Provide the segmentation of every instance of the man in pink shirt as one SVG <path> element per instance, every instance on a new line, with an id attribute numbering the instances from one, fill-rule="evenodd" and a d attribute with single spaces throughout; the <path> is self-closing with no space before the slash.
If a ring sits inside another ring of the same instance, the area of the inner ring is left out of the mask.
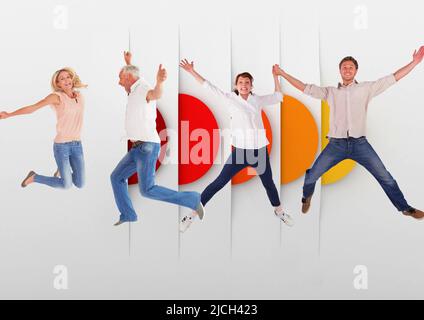
<path id="1" fill-rule="evenodd" d="M 312 97 L 327 101 L 330 107 L 330 130 L 328 136 L 330 142 L 317 159 L 311 169 L 306 172 L 303 190 L 302 212 L 307 213 L 309 209 L 316 182 L 326 171 L 345 159 L 352 159 L 366 168 L 377 180 L 395 207 L 405 215 L 418 219 L 424 218 L 424 212 L 411 207 L 407 202 L 397 183 L 388 171 L 366 138 L 366 118 L 368 106 L 371 99 L 381 93 L 411 72 L 424 58 L 424 45 L 419 50 L 414 52 L 412 61 L 401 69 L 376 81 L 371 81 L 358 83 L 355 79 L 358 69 L 358 62 L 352 57 L 346 57 L 340 61 L 339 67 L 342 80 L 337 87 L 321 87 L 311 84 L 306 84 L 288 74 L 276 65 L 277 73 L 302 92 Z"/>

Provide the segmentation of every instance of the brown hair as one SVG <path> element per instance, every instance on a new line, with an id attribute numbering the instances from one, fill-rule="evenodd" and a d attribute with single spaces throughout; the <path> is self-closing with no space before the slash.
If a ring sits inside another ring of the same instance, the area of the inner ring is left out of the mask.
<path id="1" fill-rule="evenodd" d="M 250 79 L 252 86 L 253 84 L 254 79 L 253 77 L 250 73 L 246 72 L 245 72 L 238 74 L 236 77 L 235 81 L 235 85 L 237 85 L 237 83 L 240 77 L 245 78 L 246 78 Z M 239 94 L 239 93 L 237 89 L 234 89 L 234 91 L 238 96 Z M 252 92 L 249 93 L 253 94 Z"/>
<path id="2" fill-rule="evenodd" d="M 359 66 L 357 60 L 351 56 L 346 56 L 348 57 L 343 58 L 339 64 L 339 69 L 340 69 L 343 63 L 349 61 L 353 62 L 357 70 Z"/>

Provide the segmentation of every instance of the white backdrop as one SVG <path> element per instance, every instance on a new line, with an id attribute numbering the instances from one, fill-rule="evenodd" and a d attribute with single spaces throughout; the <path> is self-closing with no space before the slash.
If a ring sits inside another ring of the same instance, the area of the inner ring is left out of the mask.
<path id="1" fill-rule="evenodd" d="M 35 102 L 50 93 L 49 80 L 55 70 L 64 66 L 73 66 L 89 86 L 84 92 L 86 99 L 86 114 L 83 139 L 87 171 L 87 183 L 84 189 L 54 190 L 37 184 L 21 190 L 19 183 L 30 169 L 48 175 L 56 170 L 52 150 L 55 120 L 54 113 L 48 107 L 30 116 L 0 121 L 0 138 L 2 169 L 0 176 L 0 216 L 0 298 L 56 298 L 208 299 L 373 298 L 423 298 L 424 257 L 419 245 L 423 239 L 422 223 L 399 215 L 374 179 L 359 165 L 343 180 L 329 186 L 317 187 L 311 212 L 306 217 L 299 212 L 303 178 L 281 188 L 283 204 L 296 220 L 291 230 L 276 219 L 259 179 L 255 178 L 244 185 L 226 186 L 208 205 L 205 220 L 182 235 L 178 234 L 178 220 L 187 210 L 141 198 L 136 187 L 131 187 L 131 195 L 140 218 L 138 222 L 117 228 L 111 227 L 118 217 L 109 180 L 110 173 L 126 151 L 126 143 L 122 141 L 126 95 L 118 85 L 118 70 L 123 65 L 122 52 L 128 48 L 128 30 L 131 30 L 134 60 L 147 80 L 154 84 L 158 64 L 162 62 L 168 71 L 164 97 L 157 103 L 168 127 L 176 130 L 178 123 L 178 93 L 188 93 L 211 105 L 216 103 L 195 81 L 178 69 L 178 60 L 184 57 L 195 60 L 198 71 L 225 90 L 230 90 L 235 74 L 247 70 L 255 76 L 255 91 L 260 94 L 274 91 L 270 69 L 277 62 L 302 81 L 334 86 L 339 80 L 338 61 L 346 55 L 355 55 L 360 65 L 357 80 L 372 80 L 395 71 L 410 61 L 413 50 L 423 44 L 424 23 L 420 15 L 422 2 L 409 0 L 396 5 L 367 0 L 359 2 L 319 1 L 242 1 L 203 3 L 196 1 L 122 1 L 111 3 L 96 1 L 45 1 L 37 4 L 22 0 L 0 4 L 0 35 L 2 39 L 0 109 L 9 111 Z M 421 95 L 424 71 L 422 65 L 371 103 L 368 118 L 368 137 L 412 205 L 424 206 L 420 182 L 424 177 L 421 169 L 423 153 Z M 271 158 L 275 183 L 280 185 L 280 107 L 265 108 L 274 133 L 274 146 Z M 162 165 L 157 175 L 157 183 L 178 189 L 178 167 L 174 164 Z M 303 102 L 309 108 L 320 128 L 320 102 L 307 98 L 283 81 L 283 90 Z M 200 180 L 179 189 L 201 191 L 220 171 L 222 164 L 217 164 Z M 354 268 L 360 264 L 368 268 L 368 290 L 356 290 Z M 56 290 L 54 267 L 64 265 L 68 271 L 68 290 Z M 230 127 L 228 117 L 218 108 L 212 108 L 221 129 Z M 172 139 L 169 150 L 175 155 L 179 141 Z M 230 150 L 223 148 L 224 160 Z"/>

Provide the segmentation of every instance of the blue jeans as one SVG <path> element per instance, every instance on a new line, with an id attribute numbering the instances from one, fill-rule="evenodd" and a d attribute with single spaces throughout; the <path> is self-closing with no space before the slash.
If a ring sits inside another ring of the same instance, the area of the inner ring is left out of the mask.
<path id="1" fill-rule="evenodd" d="M 82 145 L 80 141 L 71 141 L 73 142 L 59 143 L 54 143 L 53 147 L 54 155 L 60 175 L 60 177 L 56 177 L 44 176 L 36 174 L 34 177 L 34 182 L 47 185 L 54 188 L 69 189 L 73 184 L 78 188 L 82 188 L 85 183 L 85 169 L 83 151 Z"/>
<path id="2" fill-rule="evenodd" d="M 266 191 L 272 206 L 276 207 L 280 206 L 280 201 L 277 189 L 272 178 L 272 172 L 268 152 L 266 147 L 259 149 L 246 149 L 234 148 L 231 154 L 218 177 L 210 184 L 206 188 L 202 193 L 201 198 L 202 204 L 204 205 L 220 190 L 239 172 L 249 166 L 253 167 L 257 172 Z"/>
<path id="3" fill-rule="evenodd" d="M 160 149 L 160 143 L 144 142 L 142 144 L 131 149 L 119 163 L 111 175 L 111 182 L 114 194 L 116 204 L 121 214 L 120 221 L 137 221 L 137 216 L 130 199 L 128 192 L 128 178 L 137 172 L 139 180 L 139 189 L 142 196 L 152 199 L 172 203 L 196 210 L 200 202 L 200 194 L 196 192 L 178 192 L 161 186 L 155 185 L 155 169 Z"/>
<path id="4" fill-rule="evenodd" d="M 317 159 L 311 169 L 307 171 L 305 178 L 303 190 L 303 197 L 306 198 L 312 195 L 314 191 L 316 182 L 325 172 L 345 159 L 352 159 L 361 165 L 372 174 L 381 186 L 391 201 L 398 211 L 404 211 L 412 208 L 408 204 L 396 181 L 387 170 L 377 154 L 364 136 L 359 138 L 330 138 L 330 142 Z"/>

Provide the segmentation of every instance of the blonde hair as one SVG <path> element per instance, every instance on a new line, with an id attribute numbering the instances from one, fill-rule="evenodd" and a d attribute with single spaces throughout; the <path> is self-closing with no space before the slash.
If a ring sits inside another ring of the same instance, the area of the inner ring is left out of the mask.
<path id="1" fill-rule="evenodd" d="M 53 75 L 51 81 L 51 85 L 52 89 L 54 92 L 58 91 L 62 91 L 62 89 L 58 87 L 57 82 L 58 82 L 58 78 L 61 72 L 67 72 L 71 77 L 73 84 L 73 88 L 86 88 L 87 86 L 88 85 L 82 83 L 79 77 L 75 71 L 72 68 L 66 67 L 56 71 Z"/>

